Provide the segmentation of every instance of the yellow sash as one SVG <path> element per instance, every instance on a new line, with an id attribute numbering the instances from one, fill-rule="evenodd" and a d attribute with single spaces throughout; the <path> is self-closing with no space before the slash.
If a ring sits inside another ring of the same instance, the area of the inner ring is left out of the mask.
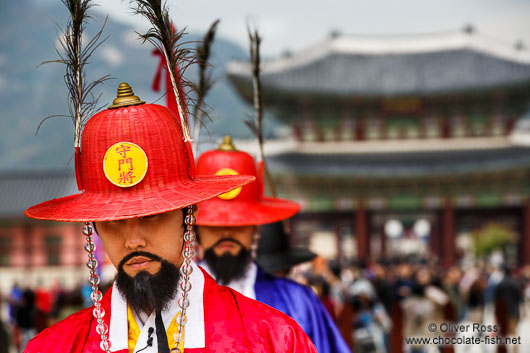
<path id="1" fill-rule="evenodd" d="M 136 346 L 137 341 L 139 337 L 141 331 L 134 317 L 134 315 L 129 305 L 127 305 L 128 334 L 128 353 L 134 353 Z M 170 350 L 175 347 L 174 335 L 176 332 L 178 337 L 178 324 L 176 319 L 180 312 L 172 319 L 171 323 L 167 329 L 166 334 Z M 184 340 L 182 339 L 179 346 L 180 352 L 184 352 Z M 156 336 L 153 338 L 156 339 Z"/>

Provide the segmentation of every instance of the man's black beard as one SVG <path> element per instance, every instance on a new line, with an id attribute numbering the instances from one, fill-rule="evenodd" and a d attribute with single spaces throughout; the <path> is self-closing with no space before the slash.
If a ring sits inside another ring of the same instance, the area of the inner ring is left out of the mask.
<path id="1" fill-rule="evenodd" d="M 250 251 L 246 250 L 240 242 L 234 239 L 228 238 L 223 238 L 215 243 L 213 246 L 205 250 L 204 255 L 204 259 L 213 273 L 217 282 L 222 285 L 227 285 L 232 281 L 243 277 L 246 271 L 248 265 L 252 260 Z M 231 241 L 240 245 L 241 249 L 237 256 L 229 253 L 225 253 L 221 256 L 215 255 L 214 248 L 223 241 Z"/>
<path id="2" fill-rule="evenodd" d="M 120 261 L 115 279 L 117 287 L 124 296 L 131 308 L 136 312 L 142 312 L 148 314 L 152 312 L 166 309 L 169 303 L 174 297 L 177 291 L 180 276 L 180 272 L 178 267 L 154 254 L 148 252 L 136 251 L 127 255 Z M 151 274 L 146 271 L 140 271 L 133 277 L 127 274 L 123 268 L 124 264 L 135 256 L 142 256 L 160 262 L 161 266 L 158 272 Z"/>

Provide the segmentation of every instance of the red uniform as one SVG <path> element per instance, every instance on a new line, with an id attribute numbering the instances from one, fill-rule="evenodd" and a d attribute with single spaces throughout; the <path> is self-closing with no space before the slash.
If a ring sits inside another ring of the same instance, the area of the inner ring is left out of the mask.
<path id="1" fill-rule="evenodd" d="M 188 353 L 223 352 L 251 352 L 255 353 L 284 352 L 317 352 L 311 341 L 294 320 L 269 306 L 250 299 L 226 287 L 217 285 L 213 279 L 203 271 L 205 279 L 203 295 L 204 305 L 205 348 L 184 349 Z M 52 326 L 41 333 L 28 343 L 25 353 L 86 353 L 100 352 L 100 337 L 96 332 L 96 322 L 93 316 L 92 307 L 83 310 Z M 102 306 L 107 314 L 112 315 L 111 302 L 111 287 L 102 300 Z M 109 325 L 110 317 L 105 316 L 105 322 Z M 116 353 L 127 353 L 127 350 L 121 350 Z"/>

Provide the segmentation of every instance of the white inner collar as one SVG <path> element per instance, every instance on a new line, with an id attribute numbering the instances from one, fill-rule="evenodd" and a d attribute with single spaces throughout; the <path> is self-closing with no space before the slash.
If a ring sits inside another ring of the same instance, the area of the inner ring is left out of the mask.
<path id="1" fill-rule="evenodd" d="M 255 288 L 254 288 L 256 280 L 257 274 L 257 265 L 252 261 L 247 267 L 244 276 L 236 280 L 231 281 L 227 286 L 251 299 L 256 299 Z M 208 274 L 209 274 L 215 279 L 213 272 L 206 262 L 207 261 L 202 261 L 200 264 Z"/>
<path id="2" fill-rule="evenodd" d="M 198 266 L 192 261 L 192 266 L 193 270 L 190 279 L 192 287 L 189 295 L 190 305 L 186 311 L 187 321 L 184 331 L 185 336 L 184 347 L 188 349 L 205 347 L 204 312 L 203 293 L 204 295 L 204 275 Z M 109 332 L 109 339 L 111 343 L 111 352 L 128 349 L 127 303 L 124 297 L 120 292 L 116 285 L 113 286 L 111 301 L 111 314 Z M 149 326 L 155 328 L 155 312 L 149 316 L 142 317 L 144 324 L 137 317 L 136 320 L 141 331 L 137 343 L 137 349 L 142 349 L 147 345 L 148 331 Z M 169 327 L 171 321 L 179 311 L 178 301 L 181 296 L 180 289 L 177 294 L 171 302 L 167 309 L 161 312 L 165 328 Z M 158 353 L 156 335 L 154 334 L 153 346 L 147 348 L 141 353 Z"/>

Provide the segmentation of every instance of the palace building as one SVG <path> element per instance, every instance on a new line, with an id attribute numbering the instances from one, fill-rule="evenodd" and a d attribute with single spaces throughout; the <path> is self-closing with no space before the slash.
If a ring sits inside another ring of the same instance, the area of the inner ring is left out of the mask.
<path id="1" fill-rule="evenodd" d="M 87 278 L 88 272 L 85 265 L 86 255 L 83 248 L 85 240 L 81 232 L 81 225 L 77 223 L 47 222 L 29 219 L 23 214 L 26 209 L 36 203 L 78 192 L 75 177 L 62 172 L 0 172 L 0 276 L 2 280 L 0 284 L 0 293 L 6 293 L 15 283 L 23 287 L 36 287 L 40 285 L 50 285 L 58 283 L 67 288 L 73 288 Z"/>
<path id="2" fill-rule="evenodd" d="M 507 46 L 480 35 L 469 27 L 462 31 L 426 35 L 381 37 L 334 35 L 311 48 L 263 63 L 261 76 L 265 108 L 274 113 L 292 132 L 292 142 L 268 157 L 267 161 L 282 197 L 301 201 L 303 210 L 292 222 L 294 241 L 334 244 L 332 254 L 346 261 L 355 258 L 368 261 L 406 251 L 434 254 L 446 265 L 452 265 L 469 247 L 470 234 L 491 222 L 502 224 L 518 235 L 514 250 L 519 264 L 530 262 L 530 149 L 521 131 L 530 119 L 530 54 L 523 45 Z M 228 69 L 230 79 L 240 96 L 252 105 L 252 81 L 248 62 L 232 62 Z"/>

